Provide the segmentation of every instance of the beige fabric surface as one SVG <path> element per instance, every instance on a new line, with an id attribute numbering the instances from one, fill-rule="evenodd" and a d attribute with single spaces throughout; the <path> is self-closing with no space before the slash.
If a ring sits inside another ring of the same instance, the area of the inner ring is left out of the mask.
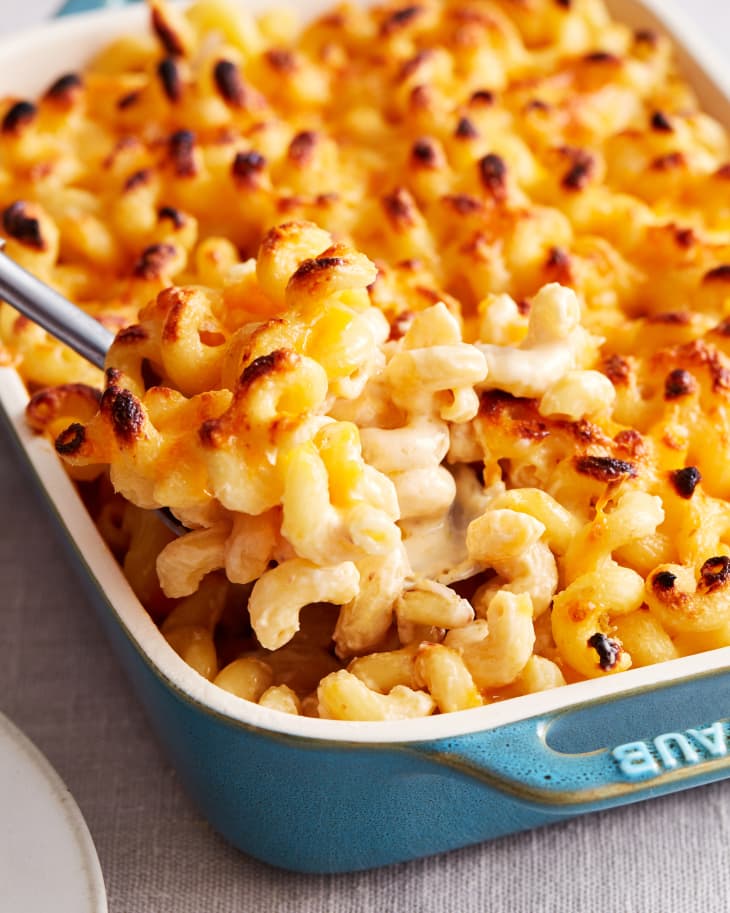
<path id="1" fill-rule="evenodd" d="M 690 913 L 723 913 L 730 909 L 730 781 L 412 863 L 346 876 L 306 876 L 283 873 L 258 863 L 227 846 L 199 816 L 182 791 L 103 637 L 91 605 L 79 590 L 75 573 L 67 564 L 56 533 L 5 434 L 0 436 L 0 707 L 46 754 L 76 798 L 96 844 L 107 886 L 110 913 L 331 913 L 531 913 Z M 23 913 L 3 909 L 0 885 L 0 913 Z"/>

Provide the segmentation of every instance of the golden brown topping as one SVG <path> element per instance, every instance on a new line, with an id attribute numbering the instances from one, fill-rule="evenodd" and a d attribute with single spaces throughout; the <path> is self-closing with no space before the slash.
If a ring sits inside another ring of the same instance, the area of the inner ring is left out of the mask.
<path id="1" fill-rule="evenodd" d="M 1 132 L 8 134 L 17 133 L 34 120 L 37 113 L 37 109 L 35 105 L 27 101 L 20 101 L 11 106 L 3 118 L 0 128 Z"/>
<path id="2" fill-rule="evenodd" d="M 440 159 L 439 152 L 433 140 L 427 137 L 416 140 L 413 145 L 411 154 L 413 159 L 416 164 L 429 168 L 437 168 L 440 163 Z"/>
<path id="3" fill-rule="evenodd" d="M 237 153 L 232 164 L 232 174 L 235 179 L 243 183 L 252 184 L 265 168 L 266 164 L 266 159 L 258 152 L 254 150 Z"/>
<path id="4" fill-rule="evenodd" d="M 79 451 L 86 439 L 86 432 L 84 426 L 79 423 L 72 423 L 69 427 L 59 434 L 55 442 L 55 448 L 58 453 L 62 455 L 69 456 Z"/>
<path id="5" fill-rule="evenodd" d="M 607 636 L 601 632 L 597 632 L 587 640 L 587 645 L 596 650 L 599 658 L 599 665 L 605 672 L 615 668 L 620 658 L 622 647 L 620 642 Z"/>
<path id="6" fill-rule="evenodd" d="M 480 89 L 473 92 L 470 98 L 470 104 L 479 107 L 489 107 L 495 104 L 496 97 L 493 91 L 486 89 Z"/>
<path id="7" fill-rule="evenodd" d="M 499 156 L 493 153 L 489 153 L 479 160 L 479 172 L 482 183 L 495 201 L 500 202 L 505 201 L 507 194 L 507 167 L 503 159 Z"/>
<path id="8" fill-rule="evenodd" d="M 703 277 L 703 282 L 730 282 L 730 264 L 722 264 L 707 271 Z"/>
<path id="9" fill-rule="evenodd" d="M 650 165 L 651 169 L 660 172 L 672 170 L 686 166 L 686 159 L 683 153 L 678 151 L 674 151 L 658 157 L 653 160 Z"/>
<path id="10" fill-rule="evenodd" d="M 717 392 L 730 390 L 730 361 L 716 348 L 702 339 L 697 339 L 680 347 L 677 351 L 681 357 L 691 364 L 708 370 L 712 383 L 713 391 Z"/>
<path id="11" fill-rule="evenodd" d="M 667 571 L 662 571 L 656 574 L 655 574 L 652 580 L 652 586 L 656 591 L 663 592 L 669 591 L 673 589 L 677 579 L 676 575 Z"/>
<path id="12" fill-rule="evenodd" d="M 409 310 L 405 310 L 401 312 L 392 320 L 389 335 L 389 340 L 396 340 L 400 339 L 405 335 L 412 324 L 415 317 L 415 313 Z"/>
<path id="13" fill-rule="evenodd" d="M 696 243 L 696 236 L 694 230 L 691 228 L 682 228 L 676 227 L 674 235 L 677 245 L 683 249 L 689 249 Z"/>
<path id="14" fill-rule="evenodd" d="M 670 479 L 678 495 L 685 499 L 691 498 L 697 485 L 701 480 L 701 474 L 697 467 L 690 466 L 682 469 L 676 470 L 670 473 Z"/>
<path id="15" fill-rule="evenodd" d="M 671 122 L 665 113 L 658 110 L 653 113 L 650 120 L 651 127 L 654 131 L 670 133 L 675 132 Z"/>
<path id="16" fill-rule="evenodd" d="M 417 210 L 415 202 L 407 189 L 399 187 L 392 193 L 382 198 L 382 205 L 387 216 L 396 231 L 403 231 L 415 225 Z"/>
<path id="17" fill-rule="evenodd" d="M 131 191 L 147 184 L 151 180 L 152 172 L 148 169 L 142 169 L 130 175 L 124 182 L 124 191 L 127 192 Z"/>
<path id="18" fill-rule="evenodd" d="M 145 341 L 149 338 L 149 334 L 143 327 L 138 324 L 133 324 L 124 328 L 118 332 L 115 338 L 115 343 L 134 345 Z"/>
<path id="19" fill-rule="evenodd" d="M 383 22 L 381 26 L 381 34 L 387 36 L 407 26 L 416 20 L 423 10 L 422 6 L 412 5 L 397 10 L 390 14 Z"/>
<path id="20" fill-rule="evenodd" d="M 35 205 L 24 201 L 15 201 L 3 211 L 2 223 L 6 234 L 28 247 L 40 250 L 46 250 L 46 242 L 43 238 L 39 219 L 35 216 Z"/>
<path id="21" fill-rule="evenodd" d="M 314 201 L 316 206 L 324 209 L 333 205 L 340 199 L 340 195 L 335 192 L 330 192 L 328 193 L 317 194 Z"/>
<path id="22" fill-rule="evenodd" d="M 637 43 L 641 44 L 645 44 L 652 47 L 656 46 L 659 40 L 658 35 L 654 30 L 644 28 L 638 29 L 634 32 L 634 38 Z"/>
<path id="23" fill-rule="evenodd" d="M 239 108 L 244 107 L 246 102 L 246 89 L 237 65 L 228 60 L 223 59 L 216 62 L 213 73 L 216 86 L 222 98 L 231 106 Z"/>
<path id="24" fill-rule="evenodd" d="M 161 206 L 158 211 L 158 218 L 161 220 L 170 220 L 176 229 L 182 228 L 186 223 L 186 219 L 183 213 L 179 210 L 170 206 Z"/>
<path id="25" fill-rule="evenodd" d="M 313 300 L 318 296 L 326 294 L 327 290 L 336 287 L 338 282 L 347 276 L 355 274 L 363 278 L 370 275 L 374 276 L 375 272 L 370 263 L 362 255 L 356 254 L 352 257 L 343 245 L 334 245 L 322 253 L 319 257 L 305 260 L 296 270 L 287 284 L 287 293 L 306 297 Z"/>
<path id="26" fill-rule="evenodd" d="M 174 57 L 166 57 L 158 64 L 157 73 L 163 88 L 164 93 L 170 101 L 174 103 L 180 100 L 182 93 L 182 84 L 179 70 Z"/>
<path id="27" fill-rule="evenodd" d="M 620 63 L 620 58 L 613 53 L 602 50 L 599 50 L 590 52 L 584 56 L 584 60 L 589 63 L 615 65 Z"/>
<path id="28" fill-rule="evenodd" d="M 634 478 L 638 473 L 633 463 L 609 457 L 594 456 L 576 457 L 575 464 L 576 469 L 580 474 L 588 476 L 602 482 L 611 483 L 628 478 Z"/>
<path id="29" fill-rule="evenodd" d="M 572 191 L 580 191 L 584 189 L 594 175 L 596 165 L 594 156 L 586 150 L 573 147 L 563 147 L 561 152 L 573 163 L 562 179 L 562 186 L 566 189 Z"/>
<path id="30" fill-rule="evenodd" d="M 627 383 L 631 375 L 631 366 L 627 360 L 621 355 L 609 355 L 604 361 L 601 369 L 614 386 Z"/>
<path id="31" fill-rule="evenodd" d="M 614 440 L 620 449 L 625 452 L 634 459 L 642 457 L 646 452 L 646 446 L 642 436 L 636 429 L 624 429 L 615 436 Z"/>
<path id="32" fill-rule="evenodd" d="M 403 82 L 410 78 L 419 68 L 425 62 L 433 58 L 434 54 L 433 50 L 429 49 L 425 49 L 420 51 L 402 65 L 399 71 L 397 78 L 397 82 Z"/>
<path id="33" fill-rule="evenodd" d="M 133 269 L 133 275 L 137 278 L 148 280 L 159 279 L 163 274 L 165 269 L 176 256 L 177 251 L 173 244 L 166 243 L 152 244 L 144 250 Z"/>
<path id="34" fill-rule="evenodd" d="M 672 311 L 670 312 L 662 312 L 651 315 L 647 318 L 647 322 L 651 324 L 669 326 L 689 326 L 692 322 L 692 315 L 685 311 Z"/>
<path id="35" fill-rule="evenodd" d="M 243 402 L 253 387 L 269 378 L 275 381 L 294 369 L 302 362 L 301 356 L 287 349 L 277 349 L 253 360 L 244 370 L 235 391 L 234 402 Z M 204 447 L 210 449 L 221 448 L 231 438 L 232 422 L 242 421 L 246 425 L 247 419 L 245 414 L 237 416 L 230 411 L 221 417 L 204 420 L 198 430 L 198 438 Z"/>
<path id="36" fill-rule="evenodd" d="M 317 133 L 313 131 L 302 131 L 293 138 L 289 146 L 287 154 L 290 161 L 301 168 L 306 165 L 313 159 L 315 148 L 319 138 Z"/>
<path id="37" fill-rule="evenodd" d="M 65 414 L 78 415 L 83 412 L 83 418 L 90 418 L 96 411 L 101 398 L 101 393 L 98 389 L 82 383 L 68 383 L 59 386 L 47 388 L 37 392 L 31 397 L 26 408 L 26 418 L 31 428 L 37 432 L 43 432 L 50 424 Z"/>
<path id="38" fill-rule="evenodd" d="M 726 556 L 716 556 L 708 559 L 703 565 L 700 570 L 700 580 L 698 583 L 698 592 L 710 593 L 724 587 L 730 580 L 730 559 Z"/>
<path id="39" fill-rule="evenodd" d="M 713 328 L 712 333 L 722 337 L 730 337 L 730 318 L 725 318 Z"/>
<path id="40" fill-rule="evenodd" d="M 166 314 L 164 325 L 162 331 L 163 342 L 174 343 L 180 338 L 180 325 L 185 310 L 194 293 L 191 289 L 182 287 L 169 287 L 161 291 L 157 300 L 159 306 Z"/>
<path id="41" fill-rule="evenodd" d="M 241 388 L 244 389 L 251 386 L 259 379 L 267 375 L 276 373 L 283 366 L 290 362 L 291 353 L 286 350 L 280 349 L 254 359 L 244 370 L 241 376 L 240 381 Z"/>
<path id="42" fill-rule="evenodd" d="M 45 94 L 45 98 L 55 101 L 61 101 L 65 102 L 74 98 L 79 92 L 83 90 L 83 82 L 80 76 L 75 73 L 68 73 L 55 80 L 47 90 Z"/>
<path id="43" fill-rule="evenodd" d="M 571 283 L 571 262 L 569 254 L 560 247 L 551 247 L 545 264 L 547 272 L 552 280 L 567 285 Z"/>
<path id="44" fill-rule="evenodd" d="M 195 134 L 188 130 L 179 130 L 171 135 L 168 142 L 169 150 L 175 169 L 176 174 L 181 177 L 191 177 L 196 175 L 197 171 L 194 154 Z"/>
<path id="45" fill-rule="evenodd" d="M 315 259 L 308 259 L 301 263 L 289 281 L 294 284 L 311 277 L 319 273 L 326 272 L 335 269 L 343 264 L 344 260 L 339 257 L 327 257 L 323 256 Z"/>
<path id="46" fill-rule="evenodd" d="M 432 106 L 434 102 L 434 94 L 432 89 L 426 85 L 417 85 L 411 91 L 409 100 L 411 108 L 415 111 L 428 111 Z"/>
<path id="47" fill-rule="evenodd" d="M 495 28 L 497 25 L 493 17 L 487 12 L 474 6 L 455 7 L 451 12 L 451 16 L 459 23 L 478 23 L 485 26 Z"/>
<path id="48" fill-rule="evenodd" d="M 123 95 L 123 96 L 118 99 L 117 104 L 117 108 L 120 110 L 126 110 L 133 107 L 139 100 L 141 94 L 137 91 L 133 91 Z"/>
<path id="49" fill-rule="evenodd" d="M 459 120 L 455 129 L 454 134 L 458 139 L 472 139 L 479 136 L 479 132 L 473 123 L 469 118 L 462 116 Z"/>
<path id="50" fill-rule="evenodd" d="M 100 411 L 110 418 L 115 436 L 120 445 L 129 445 L 139 436 L 144 425 L 144 414 L 140 402 L 131 391 L 113 386 L 107 388 L 101 398 Z"/>
<path id="51" fill-rule="evenodd" d="M 696 391 L 697 387 L 697 383 L 694 377 L 689 371 L 682 369 L 674 369 L 666 378 L 665 383 L 664 398 L 667 400 L 673 400 L 690 394 Z"/>
<path id="52" fill-rule="evenodd" d="M 443 201 L 459 215 L 467 215 L 483 211 L 484 205 L 481 200 L 467 194 L 451 194 L 443 197 Z"/>
<path id="53" fill-rule="evenodd" d="M 523 439 L 537 441 L 547 438 L 550 433 L 547 423 L 540 417 L 534 400 L 515 397 L 508 393 L 496 389 L 482 393 L 480 400 L 480 416 L 494 425 L 506 427 L 509 433 Z"/>
<path id="54" fill-rule="evenodd" d="M 151 23 L 154 31 L 168 54 L 175 56 L 182 56 L 185 52 L 185 46 L 182 38 L 175 30 L 171 22 L 166 19 L 162 11 L 158 7 L 153 7 L 151 11 Z"/>
<path id="55" fill-rule="evenodd" d="M 289 50 L 285 49 L 273 48 L 266 51 L 265 57 L 270 66 L 280 73 L 290 74 L 297 71 L 297 64 L 295 55 Z"/>

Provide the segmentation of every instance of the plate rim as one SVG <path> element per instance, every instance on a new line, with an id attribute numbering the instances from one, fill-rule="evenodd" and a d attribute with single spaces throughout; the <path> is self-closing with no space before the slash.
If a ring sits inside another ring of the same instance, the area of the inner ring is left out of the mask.
<path id="1" fill-rule="evenodd" d="M 42 751 L 8 716 L 0 711 L 0 744 L 4 741 L 14 746 L 25 767 L 32 768 L 48 786 L 48 791 L 53 803 L 65 822 L 69 835 L 73 837 L 85 877 L 89 902 L 88 913 L 108 913 L 107 894 L 99 857 L 88 826 L 74 797 L 59 774 Z M 74 913 L 86 913 L 81 910 L 75 910 Z"/>

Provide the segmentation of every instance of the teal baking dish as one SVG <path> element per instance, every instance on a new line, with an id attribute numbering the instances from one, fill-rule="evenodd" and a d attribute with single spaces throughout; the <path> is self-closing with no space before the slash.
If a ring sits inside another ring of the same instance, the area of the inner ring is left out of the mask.
<path id="1" fill-rule="evenodd" d="M 14 370 L 0 367 L 0 395 L 9 439 L 22 450 L 111 642 L 160 739 L 192 797 L 215 828 L 241 850 L 272 865 L 303 872 L 342 872 L 374 867 L 436 853 L 584 813 L 706 783 L 730 775 L 730 647 L 465 712 L 394 723 L 348 723 L 288 716 L 239 700 L 198 676 L 174 653 L 137 600 L 97 532 L 48 442 L 31 434 L 24 423 L 25 389 Z M 115 33 L 142 27 L 144 11 L 132 8 L 68 18 L 0 45 L 0 88 L 32 94 Z M 680 44 L 683 66 L 711 114 L 728 119 L 730 87 L 717 62 L 683 21 L 657 1 L 616 0 L 608 7 L 631 25 L 653 27 L 659 24 Z M 259 1 L 248 5 L 259 10 L 270 4 Z"/>

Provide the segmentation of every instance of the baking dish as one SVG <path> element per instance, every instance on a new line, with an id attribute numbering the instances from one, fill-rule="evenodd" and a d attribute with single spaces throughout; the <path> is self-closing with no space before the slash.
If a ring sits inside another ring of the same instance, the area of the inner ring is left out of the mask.
<path id="1" fill-rule="evenodd" d="M 466 712 L 395 723 L 348 723 L 292 717 L 238 700 L 198 676 L 176 656 L 139 603 L 97 533 L 47 441 L 33 436 L 24 425 L 25 390 L 14 370 L 0 368 L 0 395 L 11 439 L 20 446 L 63 533 L 64 542 L 99 613 L 99 617 L 183 782 L 213 826 L 243 851 L 272 864 L 299 871 L 334 872 L 368 868 L 438 852 L 591 811 L 717 780 L 730 773 L 730 648 L 723 649 Z M 34 95 L 59 73 L 78 66 L 85 54 L 119 32 L 143 28 L 145 10 L 132 8 L 71 18 L 25 34 L 0 47 L 0 92 Z M 679 16 L 654 3 L 609 2 L 613 14 L 637 27 L 663 26 L 682 47 L 681 63 L 709 113 L 727 120 L 730 88 L 720 65 Z M 254 10 L 271 5 L 260 0 L 247 4 Z M 327 3 L 310 3 L 307 11 L 313 14 Z"/>

